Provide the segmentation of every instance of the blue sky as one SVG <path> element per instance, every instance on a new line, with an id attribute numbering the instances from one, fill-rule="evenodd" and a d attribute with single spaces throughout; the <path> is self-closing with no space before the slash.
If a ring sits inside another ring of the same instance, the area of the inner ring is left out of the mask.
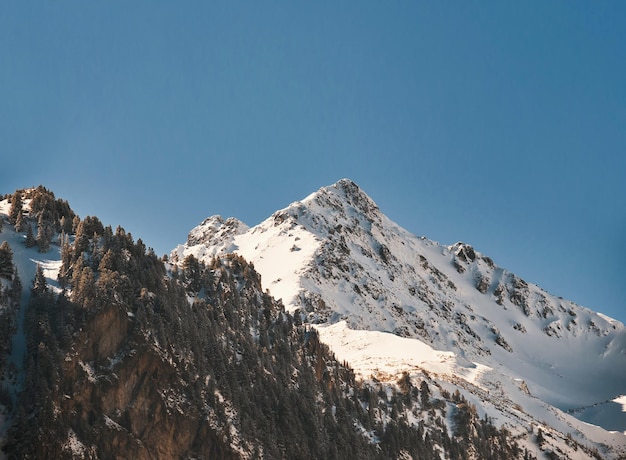
<path id="1" fill-rule="evenodd" d="M 165 2 L 155 1 L 61 2 L 3 2 L 0 6 L 0 194 L 41 183 L 69 202 L 81 216 L 96 215 L 106 224 L 123 226 L 162 255 L 186 239 L 187 231 L 209 215 L 235 216 L 253 226 L 278 209 L 346 176 L 357 182 L 390 218 L 411 231 L 446 244 L 464 240 L 502 266 L 552 292 L 626 322 L 626 179 L 626 2 L 466 2 Z"/>

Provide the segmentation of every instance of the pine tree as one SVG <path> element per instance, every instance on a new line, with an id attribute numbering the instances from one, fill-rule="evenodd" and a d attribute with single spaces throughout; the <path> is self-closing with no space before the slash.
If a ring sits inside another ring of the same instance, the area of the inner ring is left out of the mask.
<path id="1" fill-rule="evenodd" d="M 64 233 L 68 233 L 71 232 L 71 223 L 65 216 L 61 216 L 61 217 L 59 221 L 60 232 Z"/>
<path id="2" fill-rule="evenodd" d="M 68 233 L 76 233 L 81 220 L 78 216 L 74 216 L 72 220 L 72 227 L 70 232 Z"/>
<path id="3" fill-rule="evenodd" d="M 96 290 L 94 274 L 90 267 L 87 266 L 82 269 L 80 277 L 78 281 L 78 285 L 74 287 L 73 300 L 84 308 L 92 308 L 95 304 Z"/>
<path id="4" fill-rule="evenodd" d="M 412 387 L 412 385 L 409 373 L 406 371 L 404 371 L 401 376 L 397 383 L 400 390 L 403 395 L 409 395 L 410 398 L 410 394 Z"/>
<path id="5" fill-rule="evenodd" d="M 20 193 L 16 191 L 14 195 L 11 198 L 11 205 L 9 211 L 9 222 L 12 224 L 16 224 L 18 216 L 22 211 L 22 198 Z"/>
<path id="6" fill-rule="evenodd" d="M 14 268 L 13 274 L 13 278 L 10 295 L 11 295 L 13 301 L 17 304 L 19 304 L 22 291 L 22 286 L 21 281 L 19 277 L 17 267 Z"/>
<path id="7" fill-rule="evenodd" d="M 69 239 L 66 234 L 62 236 L 61 251 L 61 259 L 62 263 L 59 271 L 58 278 L 59 283 L 60 281 L 61 288 L 65 288 L 70 280 L 71 280 L 72 270 L 71 271 L 73 253 L 71 245 L 69 243 Z"/>
<path id="8" fill-rule="evenodd" d="M 22 210 L 20 210 L 16 218 L 15 223 L 15 227 L 14 227 L 16 232 L 20 232 L 24 230 L 24 225 L 25 227 Z"/>
<path id="9" fill-rule="evenodd" d="M 541 447 L 545 440 L 543 434 L 542 430 L 539 428 L 536 436 L 536 440 L 537 444 Z"/>
<path id="10" fill-rule="evenodd" d="M 48 292 L 49 290 L 47 282 L 42 268 L 40 264 L 37 264 L 37 266 L 34 280 L 33 281 L 33 286 L 31 291 L 34 296 L 39 296 Z"/>
<path id="11" fill-rule="evenodd" d="M 37 244 L 39 247 L 39 252 L 46 252 L 49 250 L 52 237 L 52 229 L 47 219 L 44 218 L 44 213 L 40 213 L 38 221 L 38 228 L 36 240 Z"/>
<path id="12" fill-rule="evenodd" d="M 72 293 L 72 301 L 79 303 L 75 297 L 77 287 L 80 281 L 81 273 L 82 275 L 82 270 L 85 266 L 84 259 L 80 254 L 71 266 L 71 279 L 68 279 L 73 290 Z"/>
<path id="13" fill-rule="evenodd" d="M 80 254 L 86 251 L 89 247 L 89 237 L 87 233 L 86 225 L 85 225 L 84 221 L 80 221 L 75 230 L 74 250 L 76 254 Z"/>
<path id="14" fill-rule="evenodd" d="M 116 271 L 118 270 L 118 258 L 114 252 L 109 248 L 102 258 L 99 263 L 98 270 L 101 271 L 105 270 Z"/>
<path id="15" fill-rule="evenodd" d="M 27 228 L 27 232 L 26 239 L 25 243 L 27 248 L 31 248 L 35 246 L 36 245 L 36 241 L 33 235 L 32 225 L 28 222 Z"/>
<path id="16" fill-rule="evenodd" d="M 11 249 L 7 241 L 4 241 L 0 246 L 0 277 L 5 278 L 11 281 L 13 274 L 13 265 L 12 260 L 13 254 Z"/>
<path id="17" fill-rule="evenodd" d="M 428 385 L 426 381 L 424 380 L 423 380 L 420 385 L 420 391 L 421 403 L 423 408 L 428 408 L 430 403 L 430 390 Z"/>
<path id="18" fill-rule="evenodd" d="M 189 290 L 193 292 L 198 292 L 200 289 L 200 280 L 202 269 L 199 260 L 192 255 L 188 255 L 183 262 L 183 273 L 185 282 Z"/>

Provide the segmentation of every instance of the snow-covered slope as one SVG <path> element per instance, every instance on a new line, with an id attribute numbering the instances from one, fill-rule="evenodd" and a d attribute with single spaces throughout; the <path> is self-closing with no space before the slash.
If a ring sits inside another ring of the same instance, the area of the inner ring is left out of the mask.
<path id="1" fill-rule="evenodd" d="M 346 358 L 364 378 L 395 378 L 403 369 L 416 374 L 425 371 L 438 375 L 443 385 L 452 384 L 466 393 L 493 418 L 520 431 L 535 423 L 586 443 L 614 446 L 618 451 L 626 446 L 626 436 L 605 431 L 626 432 L 626 414 L 615 400 L 626 393 L 626 329 L 622 323 L 550 294 L 498 266 L 493 261 L 462 242 L 447 247 L 404 230 L 381 213 L 376 204 L 352 181 L 345 179 L 281 210 L 251 229 L 235 219 L 209 218 L 190 233 L 188 242 L 172 251 L 172 261 L 180 260 L 190 254 L 208 262 L 218 252 L 237 252 L 252 263 L 262 276 L 263 286 L 294 312 L 298 309 L 320 332 L 341 360 Z M 600 426 L 603 430 L 583 423 L 572 416 Z"/>
<path id="2" fill-rule="evenodd" d="M 0 232 L 0 244 L 7 242 L 11 248 L 12 256 L 12 262 L 22 283 L 21 307 L 17 315 L 16 333 L 12 336 L 11 353 L 8 357 L 8 371 L 0 375 L 0 388 L 11 396 L 14 401 L 21 389 L 25 376 L 23 371 L 26 348 L 26 341 L 24 329 L 26 307 L 30 298 L 30 290 L 36 271 L 37 265 L 41 266 L 50 288 L 56 291 L 59 290 L 57 281 L 58 271 L 61 264 L 59 245 L 53 242 L 49 250 L 43 253 L 39 252 L 37 247 L 27 248 L 24 243 L 25 239 L 25 232 L 16 232 L 8 220 L 10 206 L 7 200 L 0 200 L 0 220 L 2 220 L 2 228 Z M 0 445 L 8 427 L 8 409 L 0 404 Z M 24 211 L 30 211 L 30 200 L 24 200 Z M 0 451 L 0 459 L 3 455 Z"/>

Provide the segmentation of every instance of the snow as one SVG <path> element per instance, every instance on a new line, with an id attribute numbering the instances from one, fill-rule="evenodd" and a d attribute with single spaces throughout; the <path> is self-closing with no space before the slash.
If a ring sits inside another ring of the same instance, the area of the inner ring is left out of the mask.
<path id="1" fill-rule="evenodd" d="M 408 372 L 415 386 L 425 374 L 434 379 L 451 393 L 459 389 L 468 401 L 478 407 L 479 416 L 489 415 L 499 427 L 505 425 L 516 434 L 523 435 L 530 425 L 540 426 L 545 431 L 553 428 L 562 433 L 578 432 L 580 441 L 612 445 L 626 453 L 626 438 L 617 433 L 610 433 L 596 426 L 582 422 L 525 392 L 524 380 L 510 377 L 482 364 L 468 362 L 451 352 L 436 350 L 419 340 L 400 337 L 386 332 L 349 329 L 345 320 L 331 325 L 327 324 L 314 326 L 323 342 L 329 345 L 339 360 L 348 362 L 360 379 L 395 383 L 404 372 Z M 415 425 L 420 420 L 414 419 Z"/>
<path id="2" fill-rule="evenodd" d="M 83 370 L 87 375 L 88 381 L 91 383 L 96 383 L 97 381 L 97 377 L 94 369 L 92 364 L 83 362 L 84 361 L 79 361 L 78 363 Z"/>
<path id="3" fill-rule="evenodd" d="M 209 244 L 204 243 L 195 245 L 191 247 L 181 245 L 173 252 L 180 261 L 187 255 L 193 255 L 197 258 L 207 262 L 217 254 L 223 254 L 234 251 L 253 263 L 257 271 L 262 274 L 262 282 L 264 289 L 270 289 L 276 299 L 282 299 L 286 306 L 292 305 L 299 291 L 299 280 L 302 274 L 302 268 L 313 255 L 318 248 L 319 244 L 316 237 L 302 228 L 287 229 L 274 225 L 274 218 L 269 218 L 253 230 L 240 234 L 227 232 L 222 227 L 233 218 L 224 221 L 219 215 L 207 219 L 198 227 L 190 232 L 195 238 L 199 235 L 209 235 Z M 219 234 L 226 235 L 226 239 L 222 240 L 216 239 L 212 232 Z M 246 228 L 245 224 L 241 224 L 238 229 Z M 216 246 L 210 246 L 214 241 Z"/>
<path id="4" fill-rule="evenodd" d="M 214 393 L 221 405 L 223 406 L 225 414 L 227 418 L 227 427 L 223 427 L 216 423 L 214 418 L 211 420 L 213 429 L 214 429 L 219 433 L 225 430 L 228 431 L 230 442 L 230 447 L 239 454 L 240 458 L 245 459 L 250 458 L 251 454 L 244 447 L 244 441 L 236 425 L 238 415 L 231 402 L 224 397 L 219 390 L 216 389 Z"/>
<path id="5" fill-rule="evenodd" d="M 428 345 L 418 340 L 400 337 L 390 333 L 377 331 L 357 330 L 349 329 L 345 320 L 331 325 L 326 324 L 315 326 L 323 342 L 330 346 L 340 361 L 348 361 L 360 378 L 367 379 L 374 377 L 380 380 L 391 380 L 396 378 L 405 371 L 419 371 L 423 369 L 440 374 L 451 374 L 461 372 L 465 369 L 457 364 L 454 353 L 437 351 Z M 477 365 L 472 371 L 464 373 L 470 380 L 474 381 L 479 373 Z"/>
<path id="6" fill-rule="evenodd" d="M 47 282 L 50 288 L 57 293 L 60 293 L 61 290 L 59 286 L 57 281 L 60 268 L 61 268 L 62 262 L 60 259 L 60 250 L 53 246 L 52 251 L 56 249 L 58 250 L 54 252 L 59 252 L 59 259 L 30 259 L 35 265 L 39 264 L 42 269 Z"/>
<path id="7" fill-rule="evenodd" d="M 597 315 L 609 323 L 614 325 L 619 326 L 621 323 L 619 321 L 604 314 L 599 312 L 596 312 Z"/>
<path id="8" fill-rule="evenodd" d="M 606 444 L 617 450 L 624 448 L 626 424 L 620 395 L 626 394 L 626 330 L 622 323 L 545 292 L 539 287 L 521 280 L 462 242 L 448 247 L 406 231 L 380 213 L 377 205 L 350 181 L 344 179 L 278 211 L 257 226 L 227 236 L 226 241 L 216 237 L 216 232 L 224 232 L 218 227 L 209 232 L 192 230 L 191 235 L 205 234 L 206 241 L 195 239 L 172 252 L 181 259 L 185 255 L 220 254 L 232 250 L 252 262 L 262 277 L 262 284 L 275 298 L 282 298 L 287 310 L 306 309 L 305 298 L 310 300 L 316 312 L 309 314 L 320 335 L 340 359 L 348 361 L 360 377 L 394 380 L 405 369 L 414 377 L 424 370 L 435 375 L 442 386 L 452 385 L 497 421 L 523 434 L 530 423 L 564 433 L 574 432 L 580 442 Z M 463 261 L 460 252 L 474 255 Z M 593 407 L 594 411 L 576 410 Z"/>
<path id="9" fill-rule="evenodd" d="M 626 424 L 626 396 L 620 396 L 611 400 L 596 403 L 589 406 L 578 408 L 571 411 L 571 413 L 581 420 L 593 425 L 598 425 L 600 424 L 608 430 L 615 433 L 622 433 L 626 435 L 626 430 L 623 428 Z"/>
<path id="10" fill-rule="evenodd" d="M 626 396 L 622 395 L 614 399 L 613 402 L 617 403 L 622 405 L 622 412 L 626 412 Z"/>
<path id="11" fill-rule="evenodd" d="M 263 286 L 271 291 L 274 297 L 281 299 L 286 306 L 294 305 L 294 300 L 298 294 L 299 290 L 298 284 L 303 272 L 301 268 L 313 256 L 319 245 L 318 238 L 301 228 L 295 228 L 287 231 L 273 225 L 267 220 L 259 228 L 264 230 L 264 245 L 260 244 L 254 236 L 246 234 L 235 237 L 234 243 L 238 247 L 237 252 L 247 259 L 253 261 L 256 270 L 261 273 Z"/>
<path id="12" fill-rule="evenodd" d="M 49 252 L 39 253 L 37 247 L 29 248 L 25 247 L 25 232 L 17 233 L 7 219 L 10 206 L 7 200 L 1 200 L 0 205 L 0 219 L 3 219 L 3 227 L 0 233 L 0 242 L 7 241 L 11 248 L 13 255 L 13 262 L 16 267 L 23 289 L 20 301 L 21 307 L 17 317 L 17 331 L 12 340 L 12 351 L 8 359 L 7 369 L 13 367 L 17 370 L 14 376 L 5 375 L 1 383 L 15 399 L 23 384 L 24 378 L 24 357 L 26 349 L 26 341 L 24 329 L 26 307 L 30 300 L 30 289 L 34 278 L 37 265 L 41 265 L 49 287 L 56 292 L 60 292 L 57 280 L 58 271 L 61 265 L 60 256 L 60 248 L 53 239 Z M 3 420 L 0 424 L 0 444 L 10 424 L 10 420 Z M 25 200 L 24 209 L 28 210 L 29 200 Z"/>
<path id="13" fill-rule="evenodd" d="M 37 247 L 27 248 L 24 243 L 24 233 L 16 233 L 11 226 L 5 223 L 1 235 L 1 239 L 8 242 L 13 253 L 13 262 L 17 269 L 23 288 L 23 293 L 21 299 L 21 307 L 18 319 L 18 331 L 13 340 L 13 348 L 10 361 L 16 365 L 18 370 L 22 370 L 25 347 L 25 337 L 23 332 L 25 308 L 28 304 L 30 299 L 30 291 L 38 263 L 42 268 L 47 282 L 50 288 L 55 291 L 60 291 L 58 284 L 57 277 L 61 264 L 59 247 L 53 244 L 47 253 L 39 253 Z"/>
<path id="14" fill-rule="evenodd" d="M 105 423 L 108 427 L 117 431 L 125 431 L 125 429 L 124 428 L 109 417 L 105 415 L 104 414 L 104 419 Z"/>
<path id="15" fill-rule="evenodd" d="M 71 428 L 68 433 L 68 437 L 64 447 L 65 450 L 69 450 L 74 458 L 85 458 L 86 456 L 87 450 L 85 446 L 78 438 L 75 432 Z"/>

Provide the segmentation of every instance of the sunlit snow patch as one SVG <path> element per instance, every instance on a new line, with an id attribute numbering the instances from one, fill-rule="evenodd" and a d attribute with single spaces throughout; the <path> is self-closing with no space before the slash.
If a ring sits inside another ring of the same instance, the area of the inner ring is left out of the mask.
<path id="1" fill-rule="evenodd" d="M 619 321 L 604 314 L 599 312 L 596 314 L 605 320 L 609 323 L 613 325 L 617 325 L 621 323 Z"/>
<path id="2" fill-rule="evenodd" d="M 622 412 L 626 413 L 626 395 L 623 395 L 619 397 L 614 399 L 613 402 L 621 405 L 622 407 Z M 623 434 L 626 435 L 626 431 L 624 431 Z"/>
<path id="3" fill-rule="evenodd" d="M 626 395 L 624 395 L 617 398 L 613 399 L 613 402 L 617 403 L 622 405 L 622 412 L 626 412 Z"/>
<path id="4" fill-rule="evenodd" d="M 257 271 L 262 274 L 263 289 L 269 289 L 274 297 L 282 300 L 288 310 L 293 309 L 293 302 L 299 291 L 299 281 L 303 271 L 319 246 L 319 242 L 313 234 L 302 228 L 294 228 L 288 231 L 281 227 L 273 226 L 273 220 L 267 220 L 258 226 L 255 232 L 237 236 L 234 240 L 238 248 L 236 252 L 254 264 Z"/>
<path id="5" fill-rule="evenodd" d="M 423 369 L 429 372 L 444 375 L 455 375 L 476 384 L 479 376 L 490 368 L 486 366 L 473 363 L 461 364 L 453 352 L 438 351 L 417 339 L 405 338 L 386 332 L 349 329 L 345 320 L 332 325 L 319 325 L 315 326 L 323 343 L 329 345 L 339 360 L 347 361 L 350 365 L 361 378 L 393 379 L 405 371 L 412 372 Z"/>
<path id="6" fill-rule="evenodd" d="M 58 276 L 59 271 L 62 264 L 62 260 L 37 260 L 31 259 L 34 263 L 38 263 L 41 267 L 43 271 L 45 277 L 51 280 L 56 280 Z"/>

